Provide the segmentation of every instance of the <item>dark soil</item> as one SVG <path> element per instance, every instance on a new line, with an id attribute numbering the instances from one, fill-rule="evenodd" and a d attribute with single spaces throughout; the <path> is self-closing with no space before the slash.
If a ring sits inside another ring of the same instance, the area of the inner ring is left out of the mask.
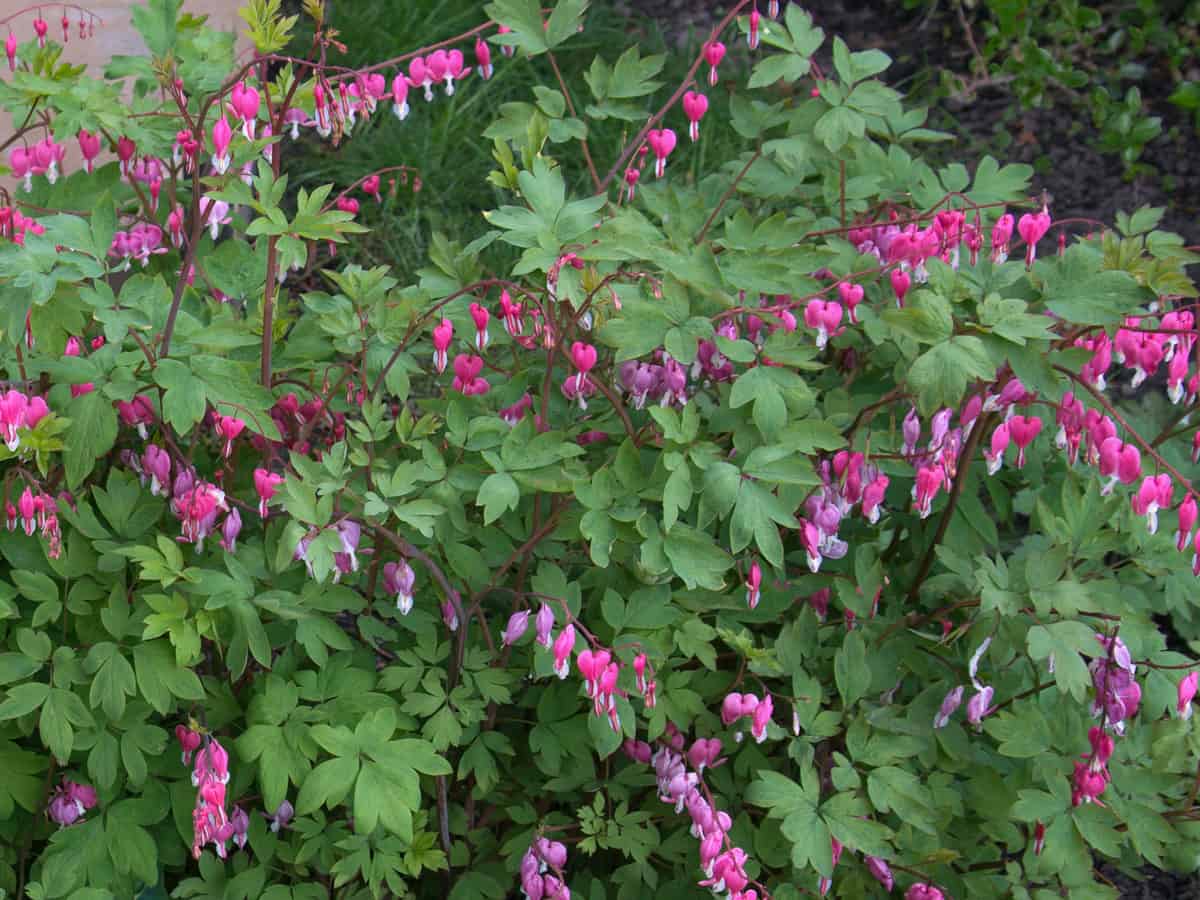
<path id="1" fill-rule="evenodd" d="M 1152 171 L 1127 180 L 1121 160 L 1096 149 L 1096 133 L 1086 111 L 1065 96 L 1053 97 L 1056 107 L 1021 111 L 1005 87 L 983 88 L 966 102 L 936 102 L 930 111 L 930 126 L 955 135 L 956 140 L 932 151 L 953 162 L 991 154 L 1002 162 L 1023 162 L 1035 166 L 1034 191 L 1047 191 L 1054 218 L 1082 218 L 1112 224 L 1117 211 L 1131 212 L 1144 205 L 1167 207 L 1160 227 L 1183 235 L 1188 245 L 1200 242 L 1200 135 L 1187 115 L 1166 100 L 1174 86 L 1155 60 L 1147 59 L 1148 76 L 1139 84 L 1148 113 L 1162 118 L 1162 134 L 1147 145 L 1140 161 Z M 827 35 L 841 35 L 853 49 L 880 48 L 894 58 L 893 66 L 885 76 L 892 85 L 921 101 L 935 99 L 929 89 L 942 67 L 963 75 L 968 72 L 972 56 L 951 3 L 939 3 L 930 15 L 921 10 L 906 10 L 899 1 L 835 0 L 807 7 Z M 672 44 L 681 45 L 697 35 L 705 35 L 729 6 L 719 0 L 615 0 L 617 6 L 655 19 Z"/>
<path id="2" fill-rule="evenodd" d="M 1067 98 L 1056 108 L 1019 111 L 1013 97 L 1001 87 L 982 90 L 967 103 L 940 103 L 931 108 L 930 126 L 956 135 L 956 141 L 943 146 L 947 162 L 991 154 L 1002 162 L 1023 162 L 1035 166 L 1034 190 L 1046 190 L 1055 219 L 1082 218 L 1112 224 L 1117 211 L 1131 212 L 1144 205 L 1167 207 L 1160 227 L 1183 235 L 1188 245 L 1200 242 L 1200 136 L 1191 121 L 1165 99 L 1173 87 L 1165 76 L 1139 85 L 1150 114 L 1163 118 L 1163 134 L 1147 145 L 1141 160 L 1154 171 L 1128 180 L 1120 159 L 1096 150 L 1093 125 L 1079 110 L 1069 111 Z M 898 1 L 828 0 L 807 9 L 828 35 L 841 35 L 854 50 L 876 47 L 888 53 L 895 62 L 886 77 L 894 87 L 920 97 L 940 67 L 965 74 L 971 57 L 951 3 L 939 4 L 930 15 L 905 9 Z M 718 0 L 615 0 L 618 7 L 654 19 L 671 45 L 680 46 L 703 38 L 729 7 Z M 1183 876 L 1146 867 L 1135 879 L 1104 863 L 1098 870 L 1129 900 L 1193 900 L 1200 897 L 1200 875 Z"/>

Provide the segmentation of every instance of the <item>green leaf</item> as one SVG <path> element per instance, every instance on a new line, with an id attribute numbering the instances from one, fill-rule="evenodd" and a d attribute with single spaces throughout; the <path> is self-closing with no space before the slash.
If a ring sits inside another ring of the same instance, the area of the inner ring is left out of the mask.
<path id="1" fill-rule="evenodd" d="M 1077 703 L 1082 703 L 1086 697 L 1090 683 L 1087 667 L 1080 654 L 1085 652 L 1094 655 L 1098 646 L 1092 629 L 1082 622 L 1074 621 L 1061 621 L 1046 625 L 1037 625 L 1030 628 L 1027 634 L 1027 644 L 1030 655 L 1035 661 L 1047 661 L 1053 659 L 1054 678 L 1061 692 L 1070 693 Z"/>
<path id="2" fill-rule="evenodd" d="M 330 809 L 340 804 L 348 795 L 354 784 L 359 771 L 359 759 L 355 756 L 331 759 L 315 767 L 307 776 L 301 786 L 295 806 L 296 815 L 308 815 L 323 806 Z"/>
<path id="3" fill-rule="evenodd" d="M 516 509 L 520 501 L 520 489 L 513 477 L 505 472 L 498 472 L 488 476 L 480 486 L 476 499 L 476 505 L 484 507 L 484 524 L 489 525 L 509 510 Z"/>
<path id="4" fill-rule="evenodd" d="M 545 52 L 548 48 L 541 12 L 541 5 L 535 0 L 497 0 L 484 6 L 484 11 L 488 17 L 497 23 L 511 29 L 511 33 L 495 36 L 492 40 L 497 43 L 521 48 L 531 55 Z"/>
<path id="5" fill-rule="evenodd" d="M 844 106 L 835 106 L 824 113 L 817 121 L 814 127 L 814 136 L 823 143 L 830 153 L 838 153 L 851 137 L 861 138 L 865 134 L 866 121 L 862 115 Z"/>
<path id="6" fill-rule="evenodd" d="M 893 812 L 904 822 L 931 835 L 938 835 L 937 822 L 932 795 L 916 775 L 906 769 L 893 766 L 885 766 L 873 770 L 868 777 L 868 793 L 873 805 L 881 812 Z"/>
<path id="7" fill-rule="evenodd" d="M 109 720 L 119 720 L 125 711 L 126 697 L 135 695 L 137 691 L 134 669 L 115 644 L 105 642 L 94 646 L 88 655 L 84 668 L 93 676 L 89 696 L 89 702 L 93 708 L 102 707 Z"/>
<path id="8" fill-rule="evenodd" d="M 842 697 L 844 705 L 848 708 L 864 695 L 871 685 L 871 672 L 867 660 L 867 652 L 864 640 L 858 631 L 850 631 L 846 636 L 841 647 L 835 656 L 834 665 L 834 675 L 838 690 Z"/>
<path id="9" fill-rule="evenodd" d="M 156 383 L 165 390 L 162 405 L 164 419 L 181 434 L 187 433 L 195 423 L 199 422 L 205 414 L 207 406 L 207 397 L 205 385 L 200 379 L 196 378 L 185 364 L 173 359 L 161 359 L 153 371 Z"/>
<path id="10" fill-rule="evenodd" d="M 944 406 L 958 407 L 968 384 L 975 379 L 994 377 L 994 367 L 980 339 L 972 336 L 956 336 L 945 342 L 934 346 L 919 357 L 908 370 L 907 381 L 918 395 L 918 405 L 922 414 L 929 415 Z"/>
<path id="11" fill-rule="evenodd" d="M 370 834 L 380 822 L 390 831 L 406 842 L 411 842 L 413 837 L 412 811 L 406 803 L 406 793 L 398 784 L 396 773 L 376 763 L 368 761 L 363 763 L 355 784 L 354 801 L 355 828 L 359 833 Z"/>
<path id="12" fill-rule="evenodd" d="M 108 453 L 115 441 L 118 429 L 117 414 L 111 402 L 98 391 L 92 391 L 73 399 L 69 407 L 71 423 L 64 452 L 68 485 L 73 491 L 93 469 L 96 459 Z"/>
<path id="13" fill-rule="evenodd" d="M 167 640 L 140 641 L 133 649 L 135 676 L 140 693 L 158 713 L 165 715 L 173 708 L 173 697 L 193 702 L 203 700 L 205 693 L 202 684 L 194 672 L 177 664 L 175 654 Z"/>
<path id="14" fill-rule="evenodd" d="M 4 699 L 0 704 L 0 721 L 23 716 L 41 707 L 49 695 L 49 685 L 35 682 L 18 685 L 8 691 Z"/>
<path id="15" fill-rule="evenodd" d="M 1097 250 L 1078 243 L 1071 245 L 1062 256 L 1039 260 L 1034 271 L 1043 281 L 1042 294 L 1047 308 L 1057 315 L 1078 325 L 1117 325 L 1142 304 L 1153 298 L 1151 293 L 1126 271 L 1103 270 L 1103 260 Z"/>
<path id="16" fill-rule="evenodd" d="M 176 25 L 182 0 L 150 0 L 143 6 L 135 6 L 130 13 L 134 26 L 142 36 L 147 47 L 156 58 L 165 58 L 176 45 L 177 29 Z"/>
<path id="17" fill-rule="evenodd" d="M 733 565 L 733 559 L 714 542 L 709 535 L 677 521 L 673 528 L 667 532 L 664 544 L 664 551 L 673 569 L 690 590 L 699 587 L 720 592 L 724 587 L 723 573 Z"/>

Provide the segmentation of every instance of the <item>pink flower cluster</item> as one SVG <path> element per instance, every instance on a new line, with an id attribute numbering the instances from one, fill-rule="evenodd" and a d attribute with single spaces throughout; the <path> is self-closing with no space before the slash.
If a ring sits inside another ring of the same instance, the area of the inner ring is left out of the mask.
<path id="1" fill-rule="evenodd" d="M 56 183 L 66 151 L 64 146 L 55 142 L 52 137 L 47 137 L 31 147 L 14 147 L 9 154 L 9 164 L 14 176 L 23 180 L 24 191 L 28 192 L 32 190 L 32 176 L 37 175 L 45 175 L 50 184 Z"/>
<path id="2" fill-rule="evenodd" d="M 17 208 L 4 206 L 0 208 L 0 237 L 6 238 L 19 246 L 24 244 L 25 235 L 27 231 L 37 235 L 45 234 L 45 227 L 40 223 L 31 217 L 24 216 Z"/>
<path id="3" fill-rule="evenodd" d="M 136 260 L 145 268 L 152 255 L 164 254 L 169 251 L 163 244 L 163 231 L 158 225 L 144 223 L 139 223 L 126 231 L 118 231 L 114 234 L 109 251 L 109 256 L 123 260 L 125 270 L 130 268 L 132 261 Z"/>
<path id="4" fill-rule="evenodd" d="M 15 453 L 20 447 L 24 433 L 35 429 L 38 423 L 48 415 L 50 411 L 44 399 L 38 395 L 30 396 L 13 389 L 0 393 L 0 435 L 9 451 Z"/>
<path id="5" fill-rule="evenodd" d="M 799 519 L 801 540 L 810 570 L 816 573 L 825 558 L 840 559 L 846 555 L 849 546 L 837 536 L 841 521 L 858 505 L 863 516 L 872 524 L 878 521 L 889 481 L 874 465 L 867 464 L 863 453 L 843 450 L 821 463 L 818 470 L 822 480 L 822 487 L 809 495 L 804 504 L 805 515 Z"/>
<path id="6" fill-rule="evenodd" d="M 570 900 L 571 892 L 565 881 L 564 872 L 567 860 L 567 851 L 564 844 L 541 837 L 537 837 L 522 857 L 519 870 L 522 894 L 527 900 Z"/>
<path id="7" fill-rule="evenodd" d="M 648 400 L 664 407 L 675 405 L 683 406 L 687 401 L 688 371 L 665 351 L 659 350 L 653 355 L 657 362 L 647 363 L 630 360 L 621 364 L 618 369 L 618 385 L 630 398 L 635 409 L 643 409 Z"/>
<path id="8" fill-rule="evenodd" d="M 767 738 L 767 727 L 771 722 L 774 706 L 772 697 L 768 694 L 760 701 L 756 694 L 749 693 L 739 694 L 735 692 L 727 695 L 722 702 L 721 717 L 724 725 L 730 726 L 747 717 L 751 719 L 751 734 L 757 743 L 761 743 Z M 740 730 L 734 733 L 735 741 L 741 742 L 743 734 Z"/>
<path id="9" fill-rule="evenodd" d="M 627 697 L 627 692 L 618 687 L 622 665 L 610 650 L 597 645 L 580 651 L 575 664 L 584 680 L 586 695 L 593 700 L 593 711 L 597 717 L 606 716 L 613 731 L 620 734 L 621 726 L 616 700 L 618 696 Z M 570 664 L 576 641 L 576 628 L 570 621 L 556 637 L 552 637 L 555 620 L 553 609 L 544 602 L 535 619 L 536 642 L 551 649 L 554 658 L 553 669 L 559 679 L 565 679 L 570 671 Z M 637 688 L 642 694 L 648 710 L 656 705 L 656 683 L 653 677 L 653 670 L 644 654 L 639 654 L 633 664 Z M 518 615 L 511 618 L 501 639 L 506 645 L 516 642 L 523 634 L 529 618 Z"/>
<path id="10" fill-rule="evenodd" d="M 260 453 L 291 451 L 306 456 L 311 453 L 320 459 L 323 446 L 330 446 L 345 437 L 345 414 L 338 412 L 329 412 L 319 395 L 301 405 L 295 393 L 288 393 L 278 399 L 269 412 L 281 437 L 280 442 L 272 442 L 262 435 L 254 434 L 251 439 L 252 446 Z M 347 391 L 348 403 L 358 398 L 351 383 Z"/>
<path id="11" fill-rule="evenodd" d="M 411 89 L 421 90 L 427 102 L 434 99 L 434 85 L 443 84 L 447 97 L 455 94 L 455 83 L 468 77 L 472 71 L 460 49 L 439 50 L 411 59 L 407 73 L 396 72 L 389 85 L 386 77 L 378 73 L 355 73 L 353 79 L 340 80 L 336 84 L 319 81 L 314 87 L 314 113 L 312 118 L 301 108 L 288 109 L 284 118 L 294 140 L 297 136 L 299 127 L 315 127 L 319 136 L 328 137 L 337 123 L 343 133 L 350 134 L 359 118 L 368 119 L 390 94 L 392 113 L 403 122 L 411 112 L 408 96 Z M 494 71 L 489 44 L 479 38 L 474 45 L 474 54 L 480 78 L 489 80 Z M 512 47 L 504 47 L 506 55 L 511 55 Z"/>
<path id="12" fill-rule="evenodd" d="M 967 222 L 963 211 L 946 209 L 936 213 L 928 226 L 923 227 L 918 223 L 899 224 L 897 215 L 893 213 L 892 222 L 864 225 L 850 230 L 846 235 L 859 253 L 876 257 L 882 265 L 896 266 L 890 277 L 898 306 L 904 306 L 904 298 L 912 282 L 924 283 L 928 279 L 927 260 L 935 257 L 954 268 L 958 268 L 962 244 L 967 247 L 971 264 L 975 264 L 983 244 L 982 226 L 977 216 L 975 222 Z M 1026 264 L 1031 266 L 1035 258 L 1037 244 L 1046 234 L 1052 223 L 1048 210 L 1044 209 L 1036 213 L 1022 215 L 1016 224 L 1019 235 L 1026 244 Z M 991 237 L 993 262 L 1002 262 L 1007 259 L 1014 223 L 1011 214 L 1003 214 L 992 227 Z"/>
<path id="13" fill-rule="evenodd" d="M 686 809 L 691 820 L 690 834 L 699 840 L 699 863 L 705 877 L 699 884 L 717 894 L 726 894 L 730 900 L 758 900 L 759 896 L 745 870 L 748 855 L 743 849 L 732 844 L 728 836 L 733 822 L 728 814 L 714 806 L 707 789 L 702 790 L 703 769 L 722 764 L 720 739 L 698 739 L 685 751 L 686 739 L 669 721 L 656 751 L 646 742 L 625 740 L 623 751 L 636 762 L 653 765 L 661 801 L 674 805 L 675 813 L 681 813 Z"/>
<path id="14" fill-rule="evenodd" d="M 180 521 L 182 534 L 176 539 L 181 542 L 195 544 L 198 550 L 202 550 L 205 538 L 213 532 L 220 511 L 227 514 L 222 538 L 231 545 L 241 527 L 240 515 L 236 515 L 236 510 L 231 511 L 226 501 L 224 492 L 209 482 L 196 480 L 189 470 L 183 470 L 175 479 L 171 511 Z M 232 532 L 232 538 L 224 534 L 226 528 Z"/>
<path id="15" fill-rule="evenodd" d="M 57 515 L 57 502 L 53 496 L 40 492 L 35 495 L 30 487 L 25 487 L 16 507 L 10 501 L 6 503 L 6 524 L 9 531 L 15 531 L 19 520 L 21 526 L 27 535 L 31 536 L 40 530 L 42 536 L 47 542 L 47 555 L 54 560 L 60 556 L 62 548 L 62 537 Z M 69 495 L 62 495 L 69 500 Z"/>
<path id="16" fill-rule="evenodd" d="M 226 843 L 232 839 L 239 848 L 246 844 L 249 822 L 248 814 L 235 805 L 232 815 L 226 813 L 226 787 L 230 777 L 228 767 L 228 754 L 215 737 L 206 738 L 182 725 L 176 727 L 176 735 L 183 749 L 185 766 L 191 753 L 196 751 L 191 781 L 198 791 L 192 815 L 194 833 L 192 848 L 193 858 L 199 859 L 205 846 L 211 843 L 219 858 L 226 859 Z"/>

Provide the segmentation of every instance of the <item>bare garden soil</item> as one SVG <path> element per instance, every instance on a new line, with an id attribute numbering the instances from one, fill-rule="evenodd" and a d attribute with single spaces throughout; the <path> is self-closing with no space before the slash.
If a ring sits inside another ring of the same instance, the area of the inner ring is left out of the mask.
<path id="1" fill-rule="evenodd" d="M 1021 111 L 1005 87 L 983 88 L 966 102 L 948 103 L 926 95 L 925 85 L 935 84 L 941 67 L 966 75 L 972 58 L 952 3 L 939 3 L 931 15 L 923 9 L 908 10 L 898 1 L 834 0 L 806 7 L 827 35 L 841 35 L 853 49 L 880 48 L 895 60 L 885 78 L 919 102 L 931 102 L 930 126 L 956 136 L 932 151 L 950 161 L 968 160 L 989 153 L 1004 162 L 1023 162 L 1035 166 L 1034 188 L 1047 191 L 1054 218 L 1088 218 L 1111 224 L 1117 211 L 1131 212 L 1143 205 L 1168 207 L 1160 227 L 1183 235 L 1189 245 L 1200 243 L 1200 135 L 1188 115 L 1166 101 L 1174 86 L 1157 59 L 1145 59 L 1146 75 L 1138 85 L 1149 113 L 1162 118 L 1163 134 L 1148 144 L 1140 161 L 1154 171 L 1127 180 L 1121 160 L 1095 149 L 1095 130 L 1085 109 L 1073 108 L 1069 97 L 1052 95 L 1054 107 Z M 614 0 L 618 8 L 629 11 L 632 37 L 653 21 L 674 45 L 684 45 L 690 37 L 699 41 L 729 6 L 722 0 Z"/>

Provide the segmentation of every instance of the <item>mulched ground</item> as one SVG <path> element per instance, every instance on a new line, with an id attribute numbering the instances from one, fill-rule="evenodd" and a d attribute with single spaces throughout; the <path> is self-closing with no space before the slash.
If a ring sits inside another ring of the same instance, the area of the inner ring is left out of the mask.
<path id="1" fill-rule="evenodd" d="M 1163 134 L 1148 145 L 1141 160 L 1156 171 L 1127 181 L 1120 160 L 1101 153 L 1093 146 L 1094 132 L 1087 115 L 1060 107 L 1015 113 L 1013 97 L 1002 87 L 982 89 L 969 103 L 939 105 L 931 111 L 930 126 L 956 135 L 957 141 L 941 146 L 947 161 L 976 158 L 988 152 L 1003 162 L 1024 162 L 1036 166 L 1035 189 L 1048 191 L 1054 218 L 1087 217 L 1111 224 L 1118 210 L 1131 212 L 1143 205 L 1168 207 L 1160 227 L 1183 234 L 1188 244 L 1200 244 L 1200 136 L 1188 116 L 1166 101 L 1173 86 L 1154 60 L 1146 60 L 1148 75 L 1139 85 L 1149 112 L 1163 119 Z M 853 49 L 881 48 L 894 58 L 886 77 L 893 86 L 907 91 L 942 66 L 962 74 L 969 70 L 970 54 L 951 3 L 938 4 L 932 15 L 907 10 L 896 0 L 884 3 L 865 0 L 831 0 L 807 8 L 828 35 L 842 35 Z M 654 19 L 673 44 L 684 44 L 690 34 L 705 34 L 729 6 L 717 0 L 614 0 L 618 8 Z M 1007 138 L 998 139 L 1000 130 L 1008 131 Z"/>
<path id="2" fill-rule="evenodd" d="M 1038 169 L 1033 188 L 1048 192 L 1055 218 L 1084 217 L 1112 223 L 1118 209 L 1129 213 L 1143 205 L 1168 207 L 1160 227 L 1182 234 L 1190 245 L 1200 243 L 1200 137 L 1187 117 L 1167 102 L 1169 78 L 1148 78 L 1140 87 L 1150 112 L 1163 118 L 1163 134 L 1147 146 L 1142 159 L 1157 172 L 1126 181 L 1120 161 L 1093 148 L 1091 122 L 1061 108 L 1034 110 L 1013 116 L 1013 99 L 1003 88 L 982 90 L 969 104 L 943 105 L 931 111 L 930 126 L 955 134 L 958 140 L 944 146 L 947 161 L 991 154 L 1003 162 L 1026 162 Z M 886 76 L 892 85 L 904 91 L 937 68 L 947 66 L 960 73 L 968 71 L 969 53 L 951 3 L 940 4 L 931 16 L 907 10 L 896 0 L 884 3 L 865 0 L 830 0 L 807 8 L 828 35 L 841 35 L 854 50 L 878 47 L 893 57 L 894 64 Z M 729 6 L 716 0 L 614 0 L 618 7 L 634 14 L 630 28 L 638 29 L 636 14 L 651 17 L 673 45 L 681 46 L 697 34 L 705 35 Z M 1189 900 L 1200 897 L 1200 875 L 1183 876 L 1147 867 L 1133 878 L 1104 863 L 1099 871 L 1121 890 L 1124 900 Z M 1009 130 L 1012 141 L 996 138 L 1001 128 Z"/>

